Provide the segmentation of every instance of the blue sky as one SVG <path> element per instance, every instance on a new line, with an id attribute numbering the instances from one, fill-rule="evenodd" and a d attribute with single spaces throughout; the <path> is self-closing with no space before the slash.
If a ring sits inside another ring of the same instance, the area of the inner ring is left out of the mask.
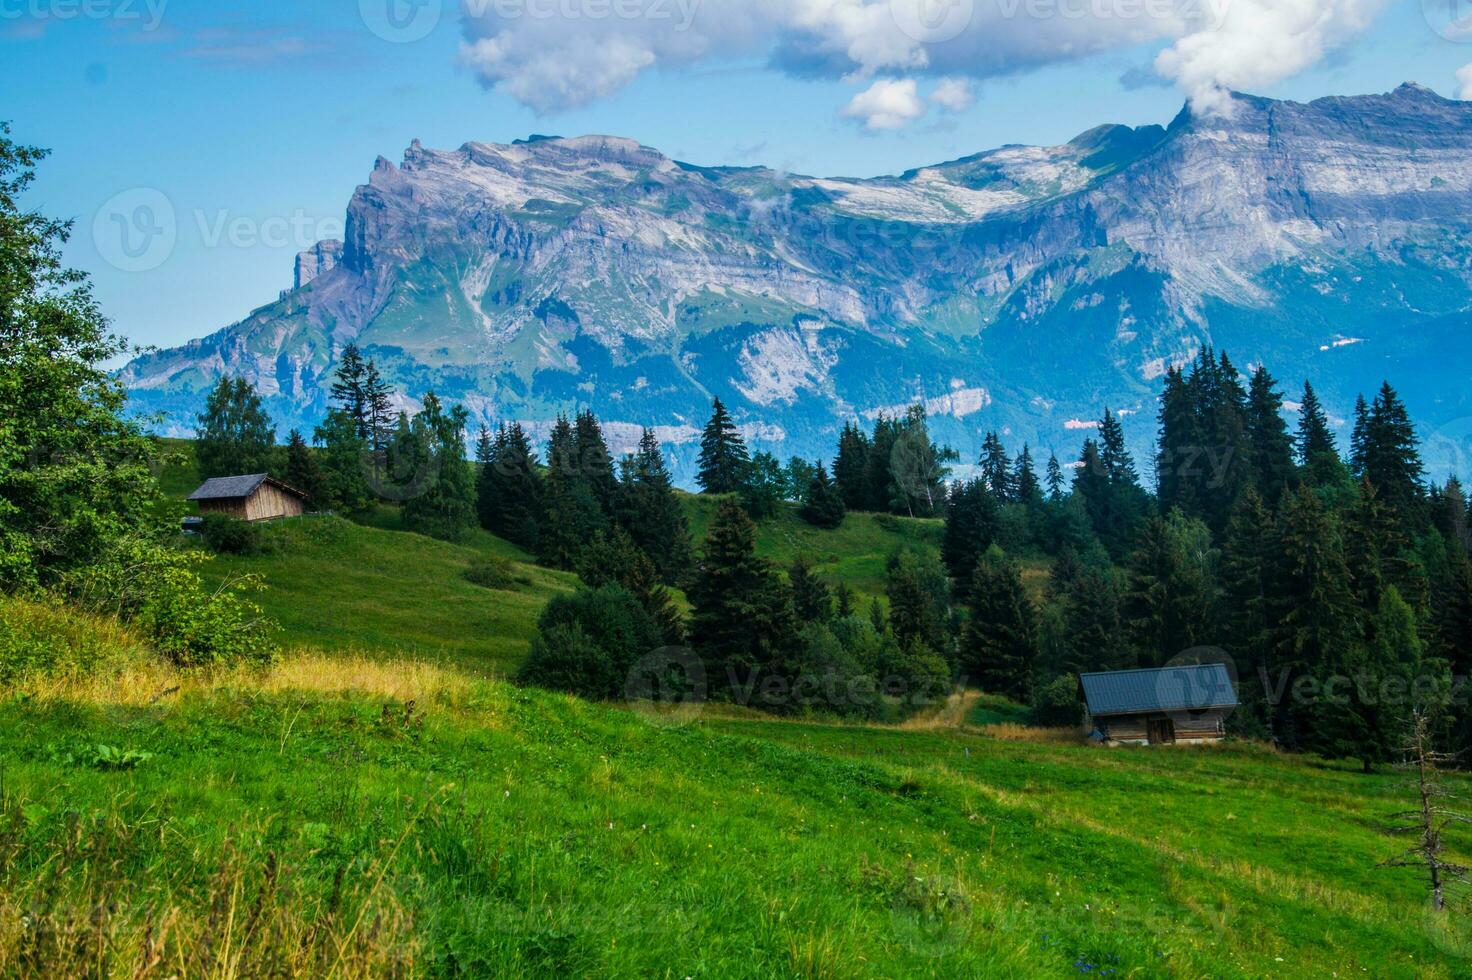
<path id="1" fill-rule="evenodd" d="M 1025 2 L 1033 20 L 984 23 L 956 40 L 906 37 L 872 15 L 881 0 L 648 0 L 543 0 L 553 4 L 646 4 L 641 13 L 690 11 L 691 33 L 658 33 L 668 25 L 597 17 L 528 16 L 513 5 L 540 0 L 449 0 L 387 22 L 382 5 L 414 0 L 260 1 L 236 10 L 204 0 L 0 0 L 1 119 L 10 119 L 16 139 L 53 149 L 29 204 L 77 221 L 69 260 L 94 276 L 99 296 L 119 331 L 138 343 L 169 346 L 228 325 L 289 286 L 294 254 L 317 238 L 339 235 L 347 201 L 380 154 L 397 161 L 413 137 L 440 148 L 473 140 L 503 142 L 533 133 L 625 135 L 697 164 L 764 164 L 811 174 L 870 176 L 962 156 L 1004 143 L 1059 143 L 1101 122 L 1163 123 L 1218 84 L 1291 99 L 1385 91 L 1409 79 L 1453 96 L 1459 69 L 1472 61 L 1471 34 L 1454 34 L 1445 24 L 1468 0 L 1314 0 L 1336 22 L 1304 36 L 1279 28 L 1277 10 L 1311 0 L 1161 0 L 1189 12 L 1198 4 L 1229 3 L 1236 34 L 1061 17 L 1049 4 L 1075 2 L 1099 12 L 1153 0 L 1012 0 L 896 0 L 892 3 L 988 4 L 1005 11 Z M 159 222 L 172 210 L 170 247 L 130 260 L 106 219 L 119 200 L 151 202 Z"/>

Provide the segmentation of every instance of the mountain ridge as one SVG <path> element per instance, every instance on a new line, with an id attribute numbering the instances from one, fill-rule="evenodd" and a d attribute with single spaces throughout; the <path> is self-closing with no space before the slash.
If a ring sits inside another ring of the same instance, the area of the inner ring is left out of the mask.
<path id="1" fill-rule="evenodd" d="M 882 178 L 819 178 L 759 168 L 699 168 L 622 136 L 543 137 L 501 145 L 471 141 L 447 152 L 412 142 L 399 165 L 380 157 L 350 203 L 343 243 L 321 242 L 298 257 L 296 288 L 227 329 L 131 363 L 121 374 L 142 409 L 170 411 L 175 431 L 222 372 L 252 379 L 284 425 L 311 425 L 326 408 L 326 380 L 340 347 L 353 340 L 376 356 L 412 411 L 427 388 L 466 405 L 478 421 L 522 420 L 541 432 L 558 413 L 588 405 L 611 423 L 621 449 L 653 424 L 682 467 L 712 395 L 726 399 L 755 441 L 783 455 L 829 456 L 841 422 L 924 400 L 941 434 L 970 457 L 989 428 L 1071 459 L 1081 426 L 1108 406 L 1125 412 L 1138 446 L 1152 426 L 1157 378 L 1210 343 L 1245 363 L 1264 362 L 1293 389 L 1310 376 L 1338 416 L 1385 375 L 1405 388 L 1424 428 L 1456 427 L 1470 413 L 1462 387 L 1472 265 L 1464 235 L 1472 221 L 1472 107 L 1409 83 L 1389 93 L 1292 103 L 1238 94 L 1230 116 L 1203 117 L 1185 108 L 1166 126 L 1098 126 L 1057 147 L 1010 145 Z M 1454 433 L 1449 447 L 1429 447 L 1433 462 L 1455 466 L 1466 451 Z"/>

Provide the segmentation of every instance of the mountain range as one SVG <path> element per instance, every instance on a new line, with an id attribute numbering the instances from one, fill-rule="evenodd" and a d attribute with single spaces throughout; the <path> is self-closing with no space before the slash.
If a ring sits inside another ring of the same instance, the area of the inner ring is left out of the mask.
<path id="1" fill-rule="evenodd" d="M 399 389 L 401 407 L 412 412 L 427 389 L 470 410 L 474 423 L 521 420 L 542 436 L 558 414 L 589 406 L 604 420 L 615 450 L 631 448 L 643 425 L 654 426 L 686 484 L 712 396 L 722 397 L 755 445 L 783 456 L 831 457 L 841 424 L 924 402 L 936 433 L 972 462 L 987 430 L 1069 461 L 1106 405 L 1121 414 L 1145 472 L 1161 376 L 1208 346 L 1229 351 L 1240 369 L 1264 362 L 1282 382 L 1290 415 L 1303 379 L 1311 378 L 1344 437 L 1354 397 L 1389 379 L 1408 400 L 1434 470 L 1472 472 L 1472 347 L 1466 336 L 1472 321 L 1472 106 L 1409 83 L 1388 94 L 1291 102 L 1234 94 L 1228 111 L 1205 115 L 1186 108 L 1167 126 L 1099 126 L 1058 147 L 1008 146 L 887 178 L 813 178 L 769 169 L 691 166 L 627 139 L 534 137 L 508 145 L 471 143 L 447 152 L 412 144 L 398 165 L 381 157 L 347 208 L 345 240 L 322 242 L 298 256 L 293 287 L 239 322 L 178 348 L 144 354 L 121 371 L 138 410 L 163 414 L 162 431 L 188 431 L 209 387 L 223 374 L 242 375 L 256 386 L 279 425 L 311 428 L 325 412 L 332 369 L 344 345 L 355 341 Z"/>

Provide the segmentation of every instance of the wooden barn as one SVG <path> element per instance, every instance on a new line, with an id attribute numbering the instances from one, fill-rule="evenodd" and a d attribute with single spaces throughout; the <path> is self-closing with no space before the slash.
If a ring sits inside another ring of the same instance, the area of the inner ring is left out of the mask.
<path id="1" fill-rule="evenodd" d="M 1239 704 L 1231 678 L 1223 664 L 1197 664 L 1161 668 L 1082 674 L 1079 680 L 1079 694 L 1087 707 L 1096 737 L 1109 745 L 1140 744 L 1206 743 L 1218 741 L 1225 736 L 1225 718 Z"/>
<path id="2" fill-rule="evenodd" d="M 197 503 L 202 514 L 219 513 L 251 522 L 267 521 L 290 517 L 300 516 L 305 512 L 306 494 L 265 474 L 216 478 L 205 481 L 188 499 Z"/>

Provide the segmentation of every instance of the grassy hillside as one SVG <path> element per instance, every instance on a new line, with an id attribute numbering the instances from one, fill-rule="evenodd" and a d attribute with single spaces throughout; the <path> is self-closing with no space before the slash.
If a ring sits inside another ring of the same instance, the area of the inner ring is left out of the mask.
<path id="1" fill-rule="evenodd" d="M 381 656 L 405 655 L 449 660 L 504 676 L 513 672 L 524 656 L 542 608 L 552 595 L 575 588 L 575 576 L 537 567 L 506 542 L 479 532 L 458 545 L 400 531 L 384 530 L 334 518 L 303 518 L 264 526 L 262 532 L 268 553 L 253 557 L 220 556 L 207 571 L 216 580 L 243 574 L 258 574 L 268 587 L 255 600 L 283 626 L 287 643 L 330 651 L 355 651 Z M 464 575 L 475 560 L 493 556 L 507 559 L 514 579 L 506 589 L 489 589 L 470 583 Z"/>
<path id="2" fill-rule="evenodd" d="M 1395 776 L 1367 776 L 1248 748 L 1101 751 L 1038 734 L 1039 741 L 1008 741 L 939 719 L 897 730 L 707 716 L 685 726 L 468 676 L 455 668 L 299 653 L 267 673 L 182 676 L 138 658 L 122 672 L 70 682 L 33 683 L 0 706 L 0 974 L 71 975 L 100 958 L 115 975 L 153 961 L 152 975 L 437 973 L 484 976 L 699 977 L 1341 976 L 1444 977 L 1467 975 L 1469 945 L 1422 911 L 1423 888 L 1411 873 L 1374 867 L 1398 846 L 1376 828 L 1402 801 Z"/>

